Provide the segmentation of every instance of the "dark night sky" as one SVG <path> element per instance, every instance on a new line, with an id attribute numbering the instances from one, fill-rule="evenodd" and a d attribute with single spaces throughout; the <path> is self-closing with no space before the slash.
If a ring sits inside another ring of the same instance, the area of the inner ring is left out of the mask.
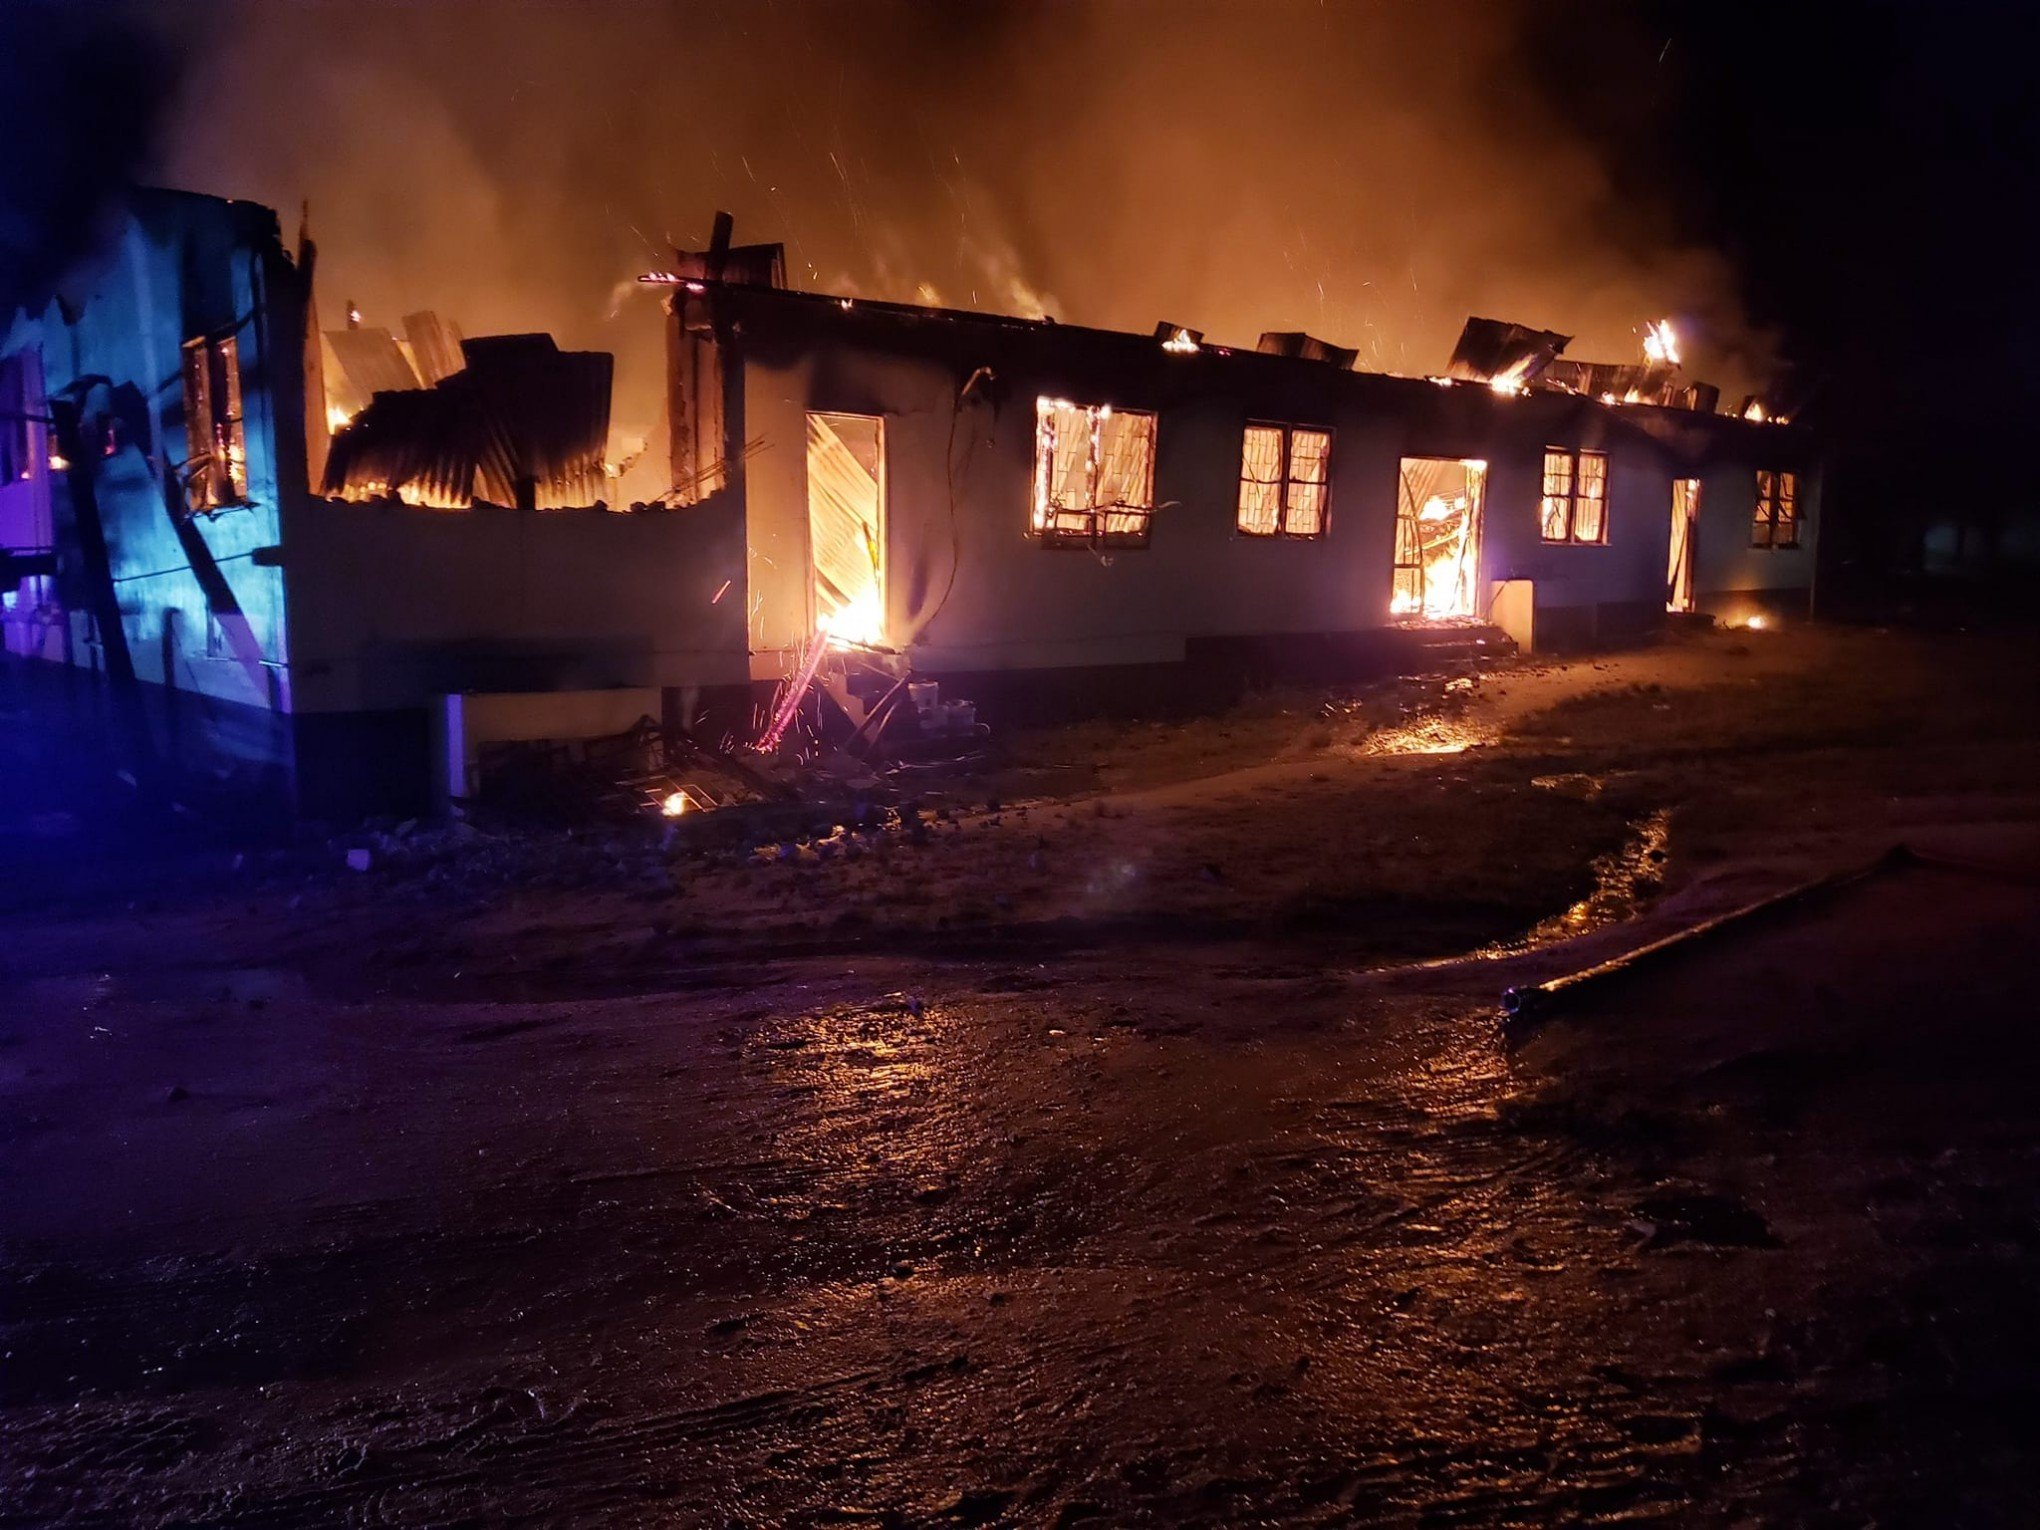
<path id="1" fill-rule="evenodd" d="M 1435 369 L 1469 308 L 1577 332 L 1576 353 L 1624 360 L 1642 321 L 1666 311 L 1689 323 L 1696 370 L 1736 387 L 1777 364 L 1780 394 L 1836 443 L 1839 495 L 1871 530 L 1938 496 L 2027 494 L 2005 453 L 1940 454 L 1980 424 L 2013 434 L 2036 403 L 2034 265 L 2026 234 L 2039 159 L 2026 39 L 2011 7 L 1874 0 L 1845 7 L 1599 0 L 1447 4 L 813 4 L 223 3 L 8 3 L 0 13 L 0 128 L 33 153 L 0 155 L 0 288 L 33 285 L 79 238 L 92 200 L 128 173 L 294 206 L 308 195 L 329 265 L 365 305 L 440 303 L 475 328 L 544 325 L 570 343 L 616 347 L 617 286 L 730 205 L 743 237 L 788 239 L 804 283 L 1140 328 L 1166 315 L 1240 341 L 1262 327 L 1307 327 L 1363 349 L 1362 365 L 1413 373 Z"/>
<path id="2" fill-rule="evenodd" d="M 1621 185 L 1676 184 L 1680 231 L 1729 257 L 1751 320 L 1777 329 L 1794 372 L 1788 385 L 1837 449 L 1838 485 L 1864 530 L 1901 526 L 1972 496 L 2033 511 L 2030 477 L 2003 444 L 2022 438 L 2040 400 L 2033 360 L 2040 351 L 2040 271 L 2029 232 L 2040 197 L 2040 126 L 2029 19 L 2015 6 L 1883 3 L 1848 6 L 1602 5 L 1603 21 L 1578 27 L 1583 6 L 1553 6 L 1539 44 L 1558 79 L 1568 56 L 1599 77 L 1631 80 L 1633 90 L 1577 93 L 1574 106 Z M 1662 37 L 1676 66 L 1657 76 L 1634 67 L 1640 49 Z"/>

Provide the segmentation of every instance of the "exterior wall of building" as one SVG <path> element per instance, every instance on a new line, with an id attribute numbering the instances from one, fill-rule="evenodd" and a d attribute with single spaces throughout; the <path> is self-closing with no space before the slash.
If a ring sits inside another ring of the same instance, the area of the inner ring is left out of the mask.
<path id="1" fill-rule="evenodd" d="M 127 643 L 164 732 L 160 748 L 287 767 L 287 730 L 278 720 L 290 707 L 282 575 L 257 557 L 278 540 L 279 508 L 303 480 L 298 381 L 300 347 L 294 303 L 275 301 L 293 283 L 271 213 L 259 207 L 176 192 L 138 194 L 117 240 L 43 312 L 15 316 L 0 351 L 34 355 L 47 393 L 78 399 L 89 443 L 101 450 L 91 466 Z M 183 346 L 192 339 L 230 336 L 236 341 L 246 458 L 245 502 L 201 514 L 187 512 Z M 77 576 L 56 584 L 40 614 L 41 640 L 23 635 L 23 622 L 10 619 L 9 650 L 103 672 L 105 651 Z M 47 505 L 51 534 L 69 569 L 78 565 L 67 481 L 75 466 L 24 488 Z"/>
<path id="2" fill-rule="evenodd" d="M 489 507 L 462 511 L 310 501 L 291 507 L 283 528 L 283 560 L 290 587 L 296 705 L 299 713 L 372 712 L 425 706 L 433 695 L 453 692 L 737 685 L 745 684 L 743 522 L 736 503 L 627 514 L 596 509 L 523 511 Z"/>
<path id="3" fill-rule="evenodd" d="M 1529 580 L 1533 586 L 1538 646 L 1545 647 L 1634 637 L 1656 626 L 1663 618 L 1669 549 L 1672 467 L 1661 447 L 1628 421 L 1581 399 L 1535 395 L 1498 401 L 1510 419 L 1490 458 L 1488 543 L 1484 562 L 1489 580 Z M 1545 542 L 1541 528 L 1544 454 L 1548 448 L 1604 452 L 1607 458 L 1605 539 L 1598 543 Z"/>
<path id="4" fill-rule="evenodd" d="M 1533 582 L 1540 630 L 1562 643 L 1636 637 L 1664 618 L 1673 479 L 1704 477 L 1700 590 L 1808 585 L 1814 537 L 1811 462 L 1796 432 L 1537 391 L 1521 396 L 1346 372 L 1306 360 L 1237 353 L 1170 354 L 1149 338 L 889 309 L 870 313 L 796 295 L 734 291 L 728 296 L 742 362 L 742 435 L 753 447 L 736 487 L 746 501 L 754 674 L 781 675 L 813 626 L 808 570 L 804 413 L 809 410 L 882 415 L 887 438 L 888 637 L 931 674 L 1174 663 L 1204 639 L 1360 634 L 1389 626 L 1399 465 L 1405 455 L 1478 459 L 1487 463 L 1481 588 L 1514 578 Z M 1035 402 L 1040 395 L 1158 413 L 1154 515 L 1149 545 L 1106 550 L 1046 546 L 1028 534 L 1034 480 Z M 1236 525 L 1242 430 L 1252 420 L 1331 428 L 1329 528 L 1320 539 L 1242 536 Z M 1545 447 L 1606 451 L 1609 460 L 1607 541 L 1598 545 L 1546 544 L 1538 528 Z M 1770 554 L 1748 546 L 1755 466 L 1775 463 L 1806 473 L 1802 550 Z"/>
<path id="5" fill-rule="evenodd" d="M 1731 616 L 1753 607 L 1808 610 L 1813 593 L 1819 535 L 1821 472 L 1801 451 L 1781 441 L 1782 450 L 1749 450 L 1713 464 L 1704 478 L 1695 555 L 1695 595 L 1701 609 Z M 1799 478 L 1800 529 L 1797 547 L 1767 548 L 1753 545 L 1752 522 L 1756 498 L 1756 474 L 1759 469 L 1795 471 Z"/>
<path id="6" fill-rule="evenodd" d="M 1179 662 L 1191 637 L 1213 634 L 1349 632 L 1386 622 L 1392 571 L 1397 450 L 1409 422 L 1401 413 L 1344 398 L 1329 367 L 1277 358 L 1169 355 L 1146 338 L 942 320 L 817 331 L 805 305 L 782 330 L 755 313 L 742 317 L 745 432 L 759 446 L 744 468 L 754 602 L 751 639 L 762 673 L 777 673 L 814 624 L 807 590 L 805 411 L 881 414 L 887 423 L 888 638 L 912 648 L 917 666 L 936 673 Z M 1156 509 L 1147 546 L 1106 550 L 1046 546 L 1030 534 L 1038 396 L 1157 412 Z M 1328 532 L 1317 539 L 1247 537 L 1236 530 L 1241 432 L 1249 418 L 1327 427 L 1334 431 Z M 1404 400 L 1439 407 L 1422 384 L 1402 386 Z M 958 398 L 979 367 L 992 373 Z"/>
<path id="7" fill-rule="evenodd" d="M 1694 590 L 1699 610 L 1733 618 L 1758 609 L 1809 610 L 1812 601 L 1820 536 L 1823 466 L 1813 443 L 1802 430 L 1707 416 L 1685 418 L 1662 412 L 1652 423 L 1678 467 L 1677 476 L 1700 478 L 1702 486 L 1694 548 Z M 1774 548 L 1755 546 L 1752 528 L 1759 470 L 1794 472 L 1797 476 L 1800 526 L 1797 547 Z"/>
<path id="8" fill-rule="evenodd" d="M 306 500 L 290 507 L 283 528 L 283 559 L 290 595 L 299 808 L 312 816 L 343 816 L 367 806 L 412 813 L 428 807 L 433 776 L 431 726 L 437 697 L 462 693 L 560 693 L 655 687 L 669 697 L 677 720 L 689 721 L 707 697 L 746 686 L 742 507 L 727 497 L 717 505 L 629 514 L 594 509 L 525 511 L 488 507 L 461 511 Z M 568 736 L 526 707 L 537 737 Z"/>

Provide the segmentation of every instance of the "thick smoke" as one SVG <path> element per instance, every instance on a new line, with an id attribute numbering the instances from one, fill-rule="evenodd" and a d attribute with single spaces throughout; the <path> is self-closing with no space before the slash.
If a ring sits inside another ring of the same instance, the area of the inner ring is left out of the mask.
<path id="1" fill-rule="evenodd" d="M 350 297 L 377 323 L 432 305 L 474 332 L 532 329 L 619 354 L 618 424 L 656 413 L 659 345 L 650 296 L 629 278 L 705 241 L 716 208 L 735 213 L 738 240 L 784 240 L 797 284 L 853 294 L 1052 315 L 1066 322 L 1145 330 L 1164 317 L 1249 346 L 1261 330 L 1302 328 L 1360 349 L 1362 367 L 1415 374 L 1441 371 L 1464 316 L 1477 312 L 1574 333 L 1576 356 L 1634 359 L 1643 322 L 1668 312 L 1685 321 L 1690 369 L 1733 385 L 1743 336 L 1728 270 L 1708 253 L 1651 243 L 1660 210 L 1616 203 L 1594 148 L 1551 119 L 1549 90 L 1525 76 L 1521 4 L 1020 4 L 962 7 L 893 4 L 311 3 L 235 0 L 196 53 L 161 169 L 174 183 L 257 198 L 291 213 L 309 199 L 329 317 Z"/>

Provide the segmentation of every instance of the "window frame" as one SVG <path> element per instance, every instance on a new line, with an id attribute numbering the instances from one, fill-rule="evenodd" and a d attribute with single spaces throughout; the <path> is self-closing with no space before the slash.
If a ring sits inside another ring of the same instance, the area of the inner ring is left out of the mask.
<path id="1" fill-rule="evenodd" d="M 187 452 L 184 473 L 186 503 L 193 512 L 201 513 L 247 505 L 249 484 L 244 394 L 240 374 L 237 337 L 230 334 L 202 336 L 184 343 L 181 354 Z"/>
<path id="2" fill-rule="evenodd" d="M 1756 493 L 1753 510 L 1750 545 L 1753 549 L 1770 551 L 1797 550 L 1801 545 L 1802 519 L 1796 469 L 1754 469 Z M 1789 531 L 1789 539 L 1779 539 L 1781 527 Z M 1780 516 L 1781 506 L 1790 506 L 1789 514 Z"/>
<path id="3" fill-rule="evenodd" d="M 1238 494 L 1235 507 L 1235 534 L 1257 540 L 1322 540 L 1328 535 L 1332 462 L 1336 443 L 1335 428 L 1311 424 L 1249 418 L 1242 426 Z M 1248 477 L 1247 439 L 1254 430 L 1274 430 L 1281 434 L 1281 478 L 1266 482 Z M 1250 483 L 1280 488 L 1275 525 L 1266 531 L 1248 526 L 1244 520 L 1246 486 Z M 1298 431 L 1324 438 L 1323 479 L 1313 481 L 1294 477 L 1294 439 Z M 1310 531 L 1295 531 L 1290 528 L 1292 490 L 1300 483 L 1320 488 L 1317 528 Z"/>
<path id="4" fill-rule="evenodd" d="M 1544 447 L 1541 465 L 1538 522 L 1541 543 L 1548 546 L 1608 546 L 1610 538 L 1610 454 L 1604 450 L 1554 445 Z M 1601 464 L 1599 476 L 1600 494 L 1587 501 L 1599 506 L 1600 516 L 1597 534 L 1591 538 L 1578 535 L 1579 507 L 1582 501 L 1580 463 L 1585 459 L 1595 459 Z M 1565 502 L 1565 535 L 1553 537 L 1547 530 L 1546 508 L 1561 497 Z M 1551 458 L 1562 455 L 1567 461 L 1566 489 L 1562 495 L 1551 493 Z"/>
<path id="5" fill-rule="evenodd" d="M 1028 536 L 1046 548 L 1146 548 L 1150 543 L 1155 504 L 1155 480 L 1159 457 L 1160 413 L 1154 410 L 1124 407 L 1108 403 L 1089 403 L 1043 395 L 1037 398 L 1035 456 Z M 1105 468 L 1102 446 L 1102 422 L 1116 417 L 1149 420 L 1149 448 L 1145 474 L 1148 503 L 1102 502 L 1097 498 Z M 1053 503 L 1056 437 L 1051 428 L 1053 414 L 1063 410 L 1082 411 L 1088 423 L 1090 437 L 1085 466 L 1087 504 L 1082 507 L 1058 507 Z M 1108 529 L 1108 518 L 1115 513 L 1124 518 L 1139 517 L 1138 529 Z M 1081 530 L 1058 526 L 1058 519 L 1067 516 L 1085 516 L 1089 527 Z"/>

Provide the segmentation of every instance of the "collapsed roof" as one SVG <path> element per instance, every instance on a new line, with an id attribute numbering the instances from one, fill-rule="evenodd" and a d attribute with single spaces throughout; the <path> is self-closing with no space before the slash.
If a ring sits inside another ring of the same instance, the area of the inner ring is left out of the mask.
<path id="1" fill-rule="evenodd" d="M 1455 346 L 1446 375 L 1456 380 L 1492 383 L 1498 380 L 1526 383 L 1537 378 L 1564 349 L 1572 337 L 1509 322 L 1469 316 Z"/>
<path id="2" fill-rule="evenodd" d="M 1653 326 L 1652 335 L 1661 342 L 1657 351 L 1645 344 L 1649 359 L 1642 363 L 1589 362 L 1561 356 L 1572 337 L 1511 322 L 1469 316 L 1455 346 L 1446 376 L 1453 380 L 1485 383 L 1502 391 L 1514 391 L 1534 385 L 1611 402 L 1638 403 L 1712 413 L 1720 397 L 1718 387 L 1688 380 L 1669 346 L 1670 325 Z"/>
<path id="3" fill-rule="evenodd" d="M 453 509 L 480 503 L 527 508 L 587 507 L 602 501 L 606 492 L 604 451 L 608 436 L 613 358 L 605 352 L 562 352 L 548 334 L 529 334 L 458 340 L 459 367 L 424 388 L 405 362 L 409 385 L 381 389 L 332 437 L 322 489 L 327 496 L 356 502 L 396 496 L 408 503 Z M 388 332 L 356 329 L 329 334 L 350 381 L 364 375 L 397 377 L 390 360 L 405 361 Z M 349 364 L 357 352 L 364 368 L 358 375 Z M 382 342 L 350 338 L 380 334 Z M 429 366 L 444 363 L 444 351 Z"/>

